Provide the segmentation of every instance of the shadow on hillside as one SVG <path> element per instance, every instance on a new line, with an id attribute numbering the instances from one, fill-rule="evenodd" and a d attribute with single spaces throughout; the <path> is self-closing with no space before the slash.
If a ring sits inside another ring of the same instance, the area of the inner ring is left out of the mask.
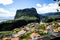
<path id="1" fill-rule="evenodd" d="M 60 40 L 60 37 L 55 37 L 57 38 L 51 39 L 52 40 Z"/>
<path id="2" fill-rule="evenodd" d="M 2 23 L 0 25 L 0 31 L 10 31 L 16 28 L 19 28 L 24 26 L 28 24 L 28 23 L 32 23 L 35 22 L 35 23 L 40 21 L 38 20 L 15 20 L 14 22 L 10 22 L 6 23 L 8 22 Z"/>

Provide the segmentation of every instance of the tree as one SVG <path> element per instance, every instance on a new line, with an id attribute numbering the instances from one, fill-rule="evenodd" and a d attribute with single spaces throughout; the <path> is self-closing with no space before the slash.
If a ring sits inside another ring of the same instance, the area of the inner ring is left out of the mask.
<path id="1" fill-rule="evenodd" d="M 57 10 L 56 8 L 57 12 L 59 12 L 58 8 Z"/>
<path id="2" fill-rule="evenodd" d="M 59 3 L 59 0 L 55 0 L 53 1 L 58 1 Z"/>
<path id="3" fill-rule="evenodd" d="M 60 1 L 59 3 L 60 0 L 54 0 L 55 2 L 58 1 L 58 5 L 60 8 Z M 59 11 L 59 9 L 55 9 L 57 10 L 58 13 Z"/>

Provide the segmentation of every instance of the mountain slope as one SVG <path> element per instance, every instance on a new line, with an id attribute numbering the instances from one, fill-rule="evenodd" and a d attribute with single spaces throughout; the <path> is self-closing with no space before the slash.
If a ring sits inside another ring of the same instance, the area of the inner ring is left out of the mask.
<path id="1" fill-rule="evenodd" d="M 21 10 L 17 10 L 16 14 L 15 19 L 23 20 L 27 19 L 28 21 L 28 19 L 32 20 L 35 19 L 39 19 L 38 13 L 37 12 L 35 8 L 28 8 Z"/>
<path id="2" fill-rule="evenodd" d="M 14 20 L 12 20 L 0 23 L 0 31 L 14 30 L 12 29 L 16 28 L 19 28 L 28 24 L 28 23 L 39 22 L 40 20 L 40 18 L 35 8 L 25 8 L 27 9 L 18 10 L 16 11 L 16 15 Z"/>
<path id="3" fill-rule="evenodd" d="M 48 13 L 40 14 L 43 16 L 47 16 L 56 15 L 60 15 L 60 12 L 50 12 L 52 13 Z"/>
<path id="4" fill-rule="evenodd" d="M 48 22 L 57 21 L 55 20 L 60 20 L 60 12 L 55 12 L 53 13 L 49 13 L 41 14 L 43 18 L 42 19 L 43 21 Z"/>

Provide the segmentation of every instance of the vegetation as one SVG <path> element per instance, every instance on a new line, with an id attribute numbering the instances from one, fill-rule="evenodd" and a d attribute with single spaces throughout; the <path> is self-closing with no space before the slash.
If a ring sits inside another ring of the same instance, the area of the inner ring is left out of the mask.
<path id="1" fill-rule="evenodd" d="M 30 33 L 27 33 L 19 38 L 21 39 L 19 40 L 22 40 L 30 37 L 30 34 L 33 32 L 28 32 Z"/>
<path id="2" fill-rule="evenodd" d="M 54 12 L 56 13 L 51 13 L 41 14 L 43 15 L 42 18 L 43 21 L 49 23 L 47 22 L 52 22 L 58 20 L 60 20 L 60 12 Z"/>
<path id="3" fill-rule="evenodd" d="M 13 35 L 14 34 L 20 31 L 22 29 L 18 28 L 16 28 L 12 30 Z"/>
<path id="4" fill-rule="evenodd" d="M 15 19 L 14 20 L 10 20 L 3 22 L 0 23 L 0 27 L 1 25 L 0 30 L 1 31 L 5 31 L 9 30 L 10 31 L 16 28 L 19 28 L 28 24 L 28 23 L 35 22 L 39 22 L 40 20 L 39 21 L 40 17 L 39 18 L 38 14 L 35 8 L 28 8 L 21 10 L 17 10 L 15 17 Z"/>
<path id="5" fill-rule="evenodd" d="M 56 23 L 53 25 L 53 27 L 54 29 L 58 28 L 60 25 Z"/>
<path id="6" fill-rule="evenodd" d="M 36 9 L 34 8 L 29 8 L 31 9 L 27 8 L 27 9 L 19 10 L 17 10 L 16 15 L 14 20 L 10 20 L 3 22 L 0 23 L 0 27 L 1 25 L 0 30 L 1 31 L 5 31 L 9 30 L 10 31 L 16 28 L 19 28 L 28 24 L 29 23 L 38 22 L 39 23 L 41 19 L 43 22 L 48 22 L 46 23 L 50 22 L 55 21 L 60 19 L 60 12 L 50 13 L 44 14 L 43 16 L 37 13 Z"/>
<path id="7" fill-rule="evenodd" d="M 45 30 L 47 26 L 46 27 L 43 23 L 42 25 L 40 25 L 36 28 L 40 29 Z"/>
<path id="8" fill-rule="evenodd" d="M 37 14 L 37 12 L 35 8 L 31 8 L 29 9 L 27 8 L 27 9 L 23 9 L 23 10 L 17 10 L 16 15 L 14 20 L 10 20 L 3 22 L 0 23 L 0 30 L 1 32 L 0 32 L 0 39 L 2 36 L 11 36 L 11 34 L 14 34 L 20 31 L 22 27 L 23 28 L 23 27 L 29 27 L 32 26 L 34 24 L 40 21 L 41 19 L 43 22 L 47 22 L 47 24 L 36 24 L 35 26 L 36 26 L 36 28 L 32 28 L 30 31 L 30 32 L 27 33 L 25 35 L 21 36 L 21 38 L 20 38 L 22 40 L 31 36 L 30 35 L 33 31 L 36 31 L 36 30 L 40 32 L 37 32 L 39 34 L 43 36 L 48 36 L 47 34 L 40 30 L 46 30 L 47 25 L 52 22 L 55 24 L 52 26 L 55 29 L 58 28 L 60 25 L 57 24 L 57 23 L 55 22 L 56 20 L 60 20 L 59 16 L 60 17 L 60 14 L 59 14 L 60 12 L 57 12 L 52 14 L 52 13 L 50 14 L 50 13 L 49 14 L 45 14 L 44 16 Z M 34 23 L 32 24 L 32 23 Z M 41 31 L 41 32 L 40 31 Z"/>
<path id="9" fill-rule="evenodd" d="M 37 33 L 40 34 L 40 35 L 45 37 L 45 36 L 48 36 L 48 34 L 43 32 L 43 31 L 39 31 L 39 30 L 46 30 L 47 25 L 50 24 L 48 23 L 48 24 L 37 24 L 36 26 L 38 27 L 31 29 L 29 32 L 25 33 L 23 36 L 20 37 L 20 40 L 22 40 L 27 38 L 29 38 L 32 32 L 33 33 L 35 30 Z M 0 39 L 2 36 L 10 36 L 11 34 L 14 34 L 18 32 L 21 30 L 21 28 L 15 28 L 14 30 L 11 31 L 3 31 L 3 32 L 0 32 Z M 54 23 L 54 25 L 52 26 L 55 29 L 55 28 L 58 28 L 60 26 L 56 22 L 51 22 L 51 23 Z M 30 27 L 32 25 L 32 23 L 30 23 L 23 27 Z M 37 31 L 36 30 L 37 30 Z M 39 31 L 39 32 L 38 31 Z"/>
<path id="10" fill-rule="evenodd" d="M 38 32 L 38 34 L 41 34 L 39 35 L 46 37 L 44 36 L 48 36 L 48 34 L 43 32 Z"/>
<path id="11" fill-rule="evenodd" d="M 25 18 L 34 17 L 38 18 L 39 17 L 35 8 L 29 8 L 31 9 L 27 8 L 22 10 L 17 10 L 16 14 L 15 19 L 19 18 L 23 18 L 21 19 Z"/>
<path id="12" fill-rule="evenodd" d="M 0 40 L 3 36 L 7 37 L 10 37 L 12 33 L 11 31 L 4 31 L 0 32 Z"/>

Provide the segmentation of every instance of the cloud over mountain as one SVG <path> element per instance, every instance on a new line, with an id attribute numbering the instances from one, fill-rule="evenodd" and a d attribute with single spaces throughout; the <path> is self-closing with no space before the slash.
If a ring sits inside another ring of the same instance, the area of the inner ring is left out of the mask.
<path id="1" fill-rule="evenodd" d="M 55 3 L 43 4 L 43 5 L 38 3 L 37 5 L 36 3 L 36 8 L 38 13 L 44 13 L 53 12 L 57 12 L 56 9 L 59 9 L 60 12 L 60 7 L 59 7 L 57 2 Z"/>

